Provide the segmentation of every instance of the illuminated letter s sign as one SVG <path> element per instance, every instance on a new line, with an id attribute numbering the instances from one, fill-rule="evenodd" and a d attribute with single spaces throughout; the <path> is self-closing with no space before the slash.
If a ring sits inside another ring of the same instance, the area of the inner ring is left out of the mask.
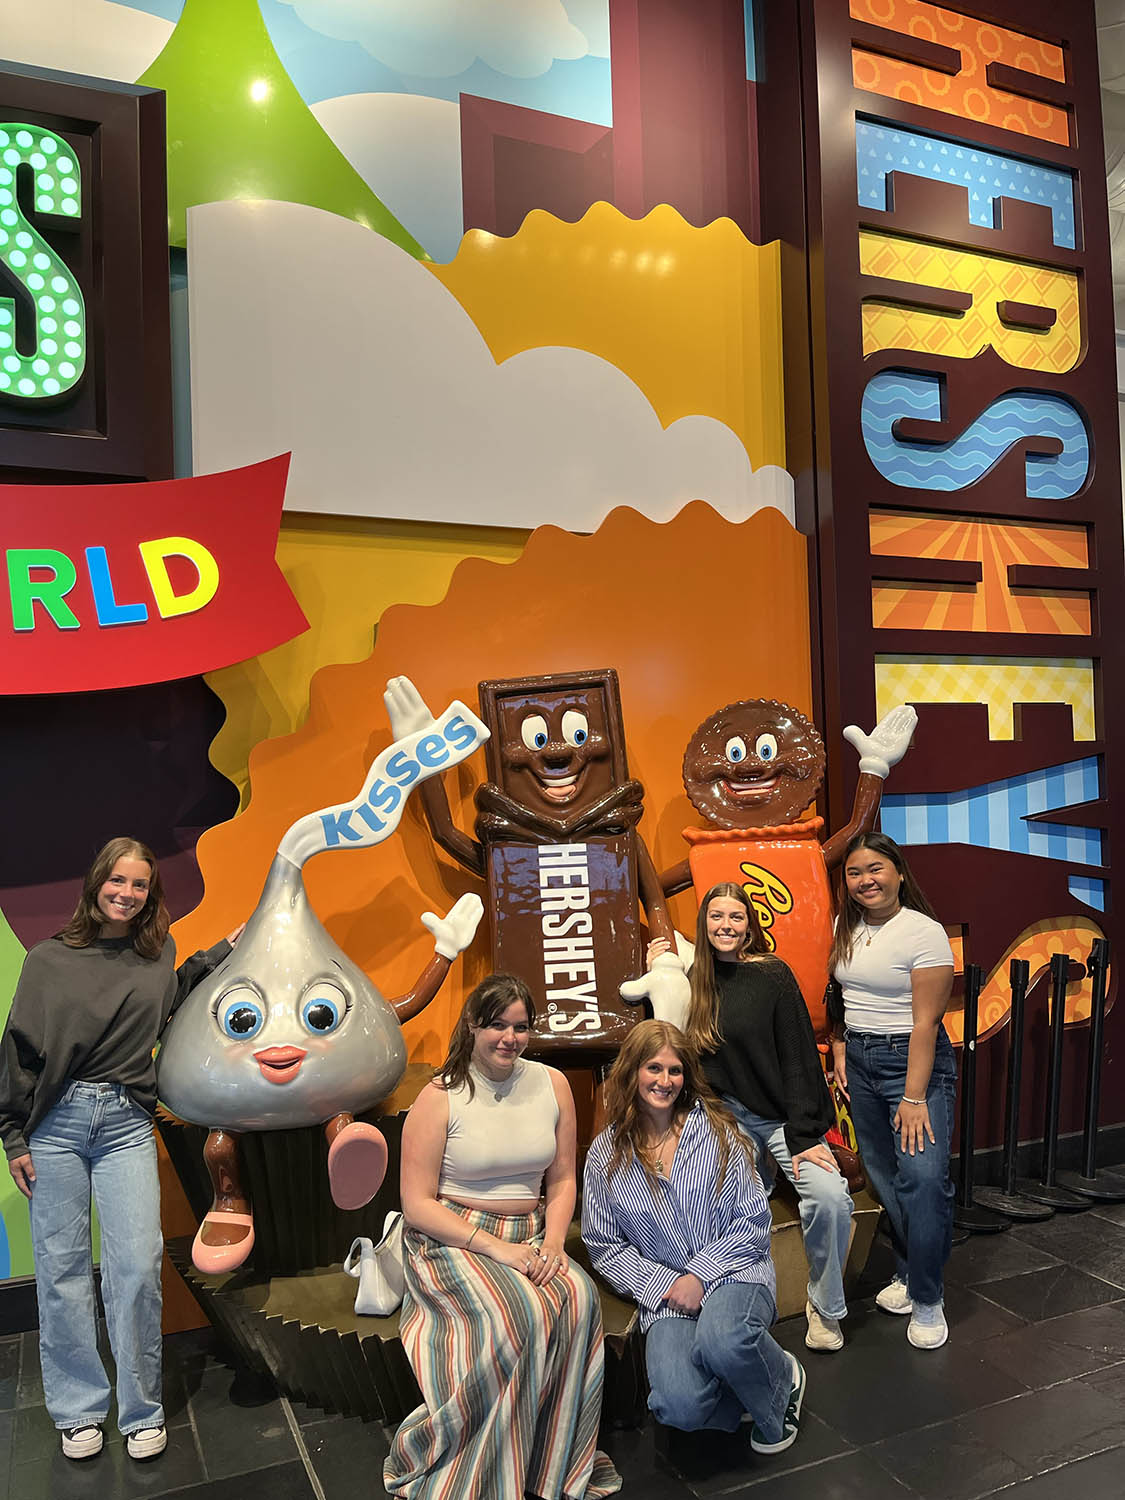
<path id="1" fill-rule="evenodd" d="M 0 399 L 29 402 L 57 399 L 80 382 L 86 362 L 86 316 L 82 292 L 69 268 L 31 225 L 21 208 L 19 198 L 38 215 L 51 215 L 61 228 L 69 220 L 76 227 L 82 216 L 82 185 L 79 165 L 66 142 L 49 130 L 22 124 L 0 124 L 0 260 L 12 278 L 24 288 L 34 313 L 34 340 L 16 324 L 25 317 L 24 308 L 0 292 Z"/>

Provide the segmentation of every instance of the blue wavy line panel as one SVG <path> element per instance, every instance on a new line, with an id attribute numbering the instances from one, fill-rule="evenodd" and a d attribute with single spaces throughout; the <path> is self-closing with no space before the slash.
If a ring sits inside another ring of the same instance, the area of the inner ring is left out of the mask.
<path id="1" fill-rule="evenodd" d="M 1107 882 L 1104 878 L 1079 876 L 1070 876 L 1068 880 L 1068 891 L 1077 900 L 1100 912 L 1105 912 Z"/>
<path id="2" fill-rule="evenodd" d="M 902 844 L 960 843 L 1090 866 L 1103 865 L 1103 835 L 1100 829 L 1028 821 L 1029 816 L 1098 800 L 1101 794 L 1098 756 L 1090 757 L 949 793 L 884 795 L 881 807 L 881 829 Z"/>
<path id="3" fill-rule="evenodd" d="M 1032 499 L 1068 499 L 1080 491 L 1090 468 L 1090 439 L 1082 416 L 1070 400 L 1052 392 L 1015 390 L 995 399 L 957 438 L 944 442 L 903 441 L 894 434 L 894 424 L 905 417 L 935 422 L 942 420 L 944 375 L 923 371 L 884 370 L 872 377 L 863 394 L 861 424 L 865 447 L 876 469 L 891 483 L 910 488 L 955 491 L 971 486 L 987 474 L 1016 442 L 1049 436 L 1058 439 L 1064 449 L 1058 456 L 1028 452 L 1025 459 L 1025 494 Z"/>
<path id="4" fill-rule="evenodd" d="M 889 209 L 887 177 L 892 171 L 964 185 L 967 189 L 969 221 L 982 227 L 998 228 L 999 199 L 1005 197 L 1044 204 L 1051 211 L 1053 243 L 1063 248 L 1076 249 L 1074 173 L 1038 162 L 974 147 L 951 138 L 902 129 L 856 117 L 857 188 L 859 205 L 884 212 Z"/>

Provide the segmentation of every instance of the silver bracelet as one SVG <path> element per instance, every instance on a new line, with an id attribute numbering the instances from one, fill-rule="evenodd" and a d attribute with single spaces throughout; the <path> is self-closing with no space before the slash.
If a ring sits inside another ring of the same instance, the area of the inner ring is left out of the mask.
<path id="1" fill-rule="evenodd" d="M 479 1231 L 480 1226 L 478 1224 L 473 1230 L 462 1249 L 468 1250 L 471 1245 L 474 1238 Z"/>
<path id="2" fill-rule="evenodd" d="M 903 1095 L 900 1101 L 915 1106 L 925 1106 L 927 1101 L 924 1099 L 913 1099 Z"/>

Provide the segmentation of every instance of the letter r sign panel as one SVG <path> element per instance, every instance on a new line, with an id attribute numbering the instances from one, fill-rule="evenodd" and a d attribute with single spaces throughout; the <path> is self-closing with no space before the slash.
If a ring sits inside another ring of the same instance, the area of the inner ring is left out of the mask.
<path id="1" fill-rule="evenodd" d="M 0 472 L 8 482 L 51 479 L 158 480 L 173 473 L 164 96 L 155 90 L 9 66 L 0 70 Z"/>

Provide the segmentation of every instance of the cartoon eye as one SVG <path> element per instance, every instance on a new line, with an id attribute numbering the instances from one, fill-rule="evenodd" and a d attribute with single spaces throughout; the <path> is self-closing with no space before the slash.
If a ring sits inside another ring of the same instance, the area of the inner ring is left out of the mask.
<path id="1" fill-rule="evenodd" d="M 526 747 L 530 749 L 543 749 L 548 742 L 548 727 L 545 719 L 540 715 L 531 715 L 524 719 L 520 727 L 521 737 Z"/>
<path id="2" fill-rule="evenodd" d="M 732 737 L 727 743 L 725 749 L 726 758 L 733 762 L 739 762 L 745 759 L 747 754 L 747 748 L 743 739 L 739 737 Z"/>
<path id="3" fill-rule="evenodd" d="M 562 731 L 564 739 L 573 746 L 580 746 L 588 740 L 589 730 L 587 717 L 578 711 L 568 710 L 562 716 Z"/>
<path id="4" fill-rule="evenodd" d="M 238 986 L 222 997 L 216 1009 L 216 1019 L 220 1028 L 229 1037 L 235 1040 L 247 1040 L 258 1034 L 265 1022 L 266 1009 L 259 995 L 247 986 Z"/>
<path id="5" fill-rule="evenodd" d="M 318 1035 L 329 1034 L 337 1029 L 347 1012 L 348 1004 L 346 997 L 336 986 L 326 983 L 319 983 L 301 1005 L 301 1019 L 307 1030 Z"/>
<path id="6" fill-rule="evenodd" d="M 778 748 L 776 738 L 772 735 L 767 733 L 759 736 L 755 745 L 755 753 L 762 761 L 768 761 L 776 758 Z"/>

